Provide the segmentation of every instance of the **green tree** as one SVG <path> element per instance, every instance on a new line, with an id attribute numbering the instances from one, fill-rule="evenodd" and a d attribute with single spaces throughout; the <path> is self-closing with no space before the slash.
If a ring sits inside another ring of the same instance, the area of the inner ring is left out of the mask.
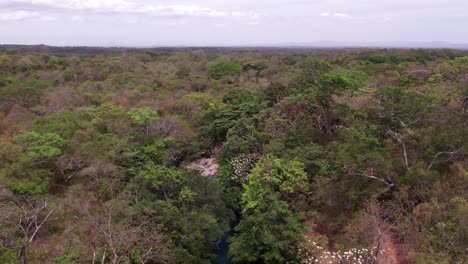
<path id="1" fill-rule="evenodd" d="M 55 133 L 59 135 L 64 138 L 68 139 L 72 137 L 75 132 L 79 130 L 81 122 L 79 115 L 75 113 L 68 111 L 63 111 L 54 115 L 46 116 L 37 118 L 34 122 L 33 126 L 33 130 L 39 133 L 45 133 L 50 132 Z"/>
<path id="2" fill-rule="evenodd" d="M 412 138 L 415 129 L 430 124 L 428 121 L 435 112 L 434 111 L 443 106 L 443 98 L 437 97 L 434 93 L 429 90 L 424 92 L 412 91 L 402 87 L 389 86 L 379 87 L 377 94 L 377 99 L 381 107 L 379 116 L 383 118 L 382 129 L 386 135 L 394 140 L 401 146 L 404 162 L 406 166 L 410 165 L 410 159 L 407 145 Z"/>
<path id="3" fill-rule="evenodd" d="M 158 165 L 151 163 L 147 163 L 142 169 L 137 172 L 136 178 L 140 183 L 145 185 L 149 189 L 153 191 L 154 193 L 159 194 L 160 199 L 169 201 L 175 199 L 186 184 L 188 180 L 186 172 L 182 170 L 178 169 L 174 169 L 164 166 Z"/>
<path id="4" fill-rule="evenodd" d="M 13 140 L 26 148 L 26 155 L 33 160 L 50 159 L 55 157 L 61 155 L 66 142 L 64 139 L 57 134 L 53 133 L 46 133 L 42 134 L 32 131 L 14 137 Z"/>
<path id="5" fill-rule="evenodd" d="M 0 90 L 0 101 L 12 102 L 25 107 L 31 107 L 39 104 L 42 93 L 43 95 L 42 89 L 46 86 L 44 82 L 39 81 L 35 80 L 25 82 L 21 82 L 17 81 L 10 84 Z"/>
<path id="6" fill-rule="evenodd" d="M 128 117 L 125 112 L 125 111 L 121 106 L 117 106 L 110 104 L 106 103 L 98 107 L 88 107 L 80 109 L 81 114 L 84 115 L 84 120 L 89 120 L 99 133 L 114 133 L 125 129 L 125 127 L 129 125 L 124 122 L 128 121 Z"/>
<path id="7" fill-rule="evenodd" d="M 324 73 L 321 71 L 319 76 L 313 78 L 312 86 L 302 88 L 303 92 L 299 96 L 304 99 L 316 109 L 317 118 L 318 122 L 318 126 L 326 136 L 330 137 L 336 134 L 336 126 L 339 125 L 339 119 L 336 112 L 337 104 L 334 97 L 342 95 L 347 91 L 351 91 L 356 89 L 367 80 L 368 77 L 365 73 L 357 71 L 341 71 L 328 73 Z"/>
<path id="8" fill-rule="evenodd" d="M 234 263 L 284 263 L 297 261 L 295 254 L 295 245 L 302 236 L 303 227 L 298 213 L 293 211 L 294 204 L 301 193 L 307 190 L 307 176 L 303 169 L 303 165 L 296 161 L 287 161 L 272 157 L 267 157 L 260 161 L 247 177 L 248 183 L 244 185 L 244 192 L 242 196 L 242 217 L 240 223 L 235 229 L 235 234 L 231 240 L 229 253 Z"/>
<path id="9" fill-rule="evenodd" d="M 145 133 L 148 134 L 150 133 L 150 125 L 160 119 L 159 118 L 158 112 L 149 107 L 144 106 L 144 107 L 137 108 L 133 108 L 128 111 L 128 114 L 132 121 L 132 123 L 138 126 L 142 127 Z"/>
<path id="10" fill-rule="evenodd" d="M 183 65 L 179 67 L 176 72 L 176 76 L 178 79 L 182 79 L 187 78 L 190 74 L 192 70 L 191 67 L 186 65 Z"/>
<path id="11" fill-rule="evenodd" d="M 214 79 L 218 80 L 225 76 L 231 76 L 240 74 L 242 71 L 242 65 L 239 64 L 231 61 L 223 61 L 216 63 L 209 67 L 208 72 L 209 76 Z"/>

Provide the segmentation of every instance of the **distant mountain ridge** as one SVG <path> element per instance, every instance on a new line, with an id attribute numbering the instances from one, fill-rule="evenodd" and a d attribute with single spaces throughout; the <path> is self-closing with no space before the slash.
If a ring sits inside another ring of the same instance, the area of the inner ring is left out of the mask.
<path id="1" fill-rule="evenodd" d="M 159 45 L 137 46 L 121 46 L 117 45 L 101 46 L 54 46 L 41 44 L 37 45 L 5 44 L 0 44 L 0 52 L 12 49 L 16 49 L 25 52 L 41 52 L 62 55 L 79 55 L 106 54 L 132 52 L 146 51 L 165 52 L 170 52 L 176 50 L 186 51 L 190 50 L 203 49 L 208 52 L 219 52 L 229 50 L 253 50 L 260 51 L 292 49 L 301 50 L 307 49 L 316 50 L 339 49 L 382 49 L 386 48 L 403 49 L 443 49 L 468 50 L 468 44 L 444 42 L 350 42 L 326 41 L 319 41 L 317 42 L 292 42 L 273 44 L 243 45 Z"/>
<path id="2" fill-rule="evenodd" d="M 302 43 L 292 42 L 281 44 L 278 46 L 304 47 L 322 47 L 341 48 L 339 47 L 348 48 L 411 48 L 437 48 L 460 49 L 468 50 L 468 43 L 455 43 L 439 41 L 429 42 L 415 42 L 405 41 L 383 42 L 350 42 L 328 41 L 319 41 L 315 42 L 306 42 Z"/>

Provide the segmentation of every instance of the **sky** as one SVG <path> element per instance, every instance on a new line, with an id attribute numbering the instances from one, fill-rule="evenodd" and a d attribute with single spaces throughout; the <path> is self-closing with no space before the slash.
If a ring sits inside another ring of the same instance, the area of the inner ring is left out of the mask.
<path id="1" fill-rule="evenodd" d="M 43 44 L 61 46 L 240 46 L 302 44 L 321 42 L 385 43 L 394 42 L 435 42 L 468 43 L 468 0 L 152 0 L 0 0 L 0 44 Z"/>

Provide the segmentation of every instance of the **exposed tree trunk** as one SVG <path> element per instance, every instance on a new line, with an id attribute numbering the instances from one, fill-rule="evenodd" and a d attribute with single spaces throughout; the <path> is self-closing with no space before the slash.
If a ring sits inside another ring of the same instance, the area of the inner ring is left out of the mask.
<path id="1" fill-rule="evenodd" d="M 382 183 L 383 183 L 390 189 L 395 186 L 395 184 L 389 180 L 386 180 L 384 179 L 371 174 L 369 174 L 365 172 L 361 172 L 351 168 L 343 167 L 344 171 L 346 171 L 348 175 L 358 176 L 362 176 L 371 179 L 376 180 Z"/>
<path id="2" fill-rule="evenodd" d="M 336 131 L 335 126 L 335 116 L 331 108 L 323 108 L 320 112 L 318 119 L 319 125 L 321 129 L 326 135 L 330 137 L 334 135 Z"/>
<path id="3" fill-rule="evenodd" d="M 375 259 L 373 261 L 374 264 L 378 264 L 378 256 L 380 252 L 381 243 L 382 233 L 378 225 L 375 225 L 375 229 L 376 228 L 378 232 L 378 236 L 376 240 L 376 247 L 374 255 Z"/>
<path id="4" fill-rule="evenodd" d="M 105 263 L 106 255 L 106 249 L 104 249 L 103 252 L 102 261 L 101 259 L 101 264 L 104 264 Z"/>
<path id="5" fill-rule="evenodd" d="M 389 132 L 389 135 L 395 140 L 399 143 L 402 149 L 403 156 L 404 162 L 406 166 L 407 168 L 409 164 L 408 161 L 407 148 L 405 143 L 397 134 L 393 132 Z"/>
<path id="6" fill-rule="evenodd" d="M 20 263 L 22 264 L 26 264 L 26 246 L 22 246 L 20 252 Z"/>
<path id="7" fill-rule="evenodd" d="M 463 121 L 463 125 L 465 124 L 466 116 L 467 116 L 468 104 L 468 97 L 465 97 L 463 100 L 463 119 L 462 117 Z"/>
<path id="8" fill-rule="evenodd" d="M 51 220 L 50 217 L 54 211 L 54 210 L 49 211 L 46 216 L 41 219 L 41 213 L 46 209 L 48 205 L 47 201 L 44 201 L 44 205 L 35 207 L 32 202 L 28 200 L 21 205 L 23 212 L 19 220 L 18 225 L 23 234 L 23 244 L 20 250 L 20 264 L 26 264 L 26 249 L 34 240 L 39 231 L 45 223 Z"/>
<path id="9" fill-rule="evenodd" d="M 92 264 L 95 264 L 96 256 L 96 251 L 97 250 L 93 249 L 93 255 Z"/>

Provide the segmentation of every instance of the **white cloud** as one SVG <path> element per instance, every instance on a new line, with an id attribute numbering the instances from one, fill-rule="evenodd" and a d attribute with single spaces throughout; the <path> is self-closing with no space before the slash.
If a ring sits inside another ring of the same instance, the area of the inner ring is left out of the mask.
<path id="1" fill-rule="evenodd" d="M 351 15 L 344 13 L 333 13 L 334 18 L 335 17 L 342 18 L 351 18 Z"/>
<path id="2" fill-rule="evenodd" d="M 0 20 L 8 21 L 9 20 L 20 20 L 37 17 L 39 14 L 38 12 L 34 12 L 30 11 L 18 10 L 20 11 L 2 12 L 0 14 Z"/>
<path id="3" fill-rule="evenodd" d="M 56 21 L 57 19 L 57 17 L 53 16 L 46 15 L 44 16 L 40 16 L 39 19 L 41 21 Z"/>
<path id="4" fill-rule="evenodd" d="M 72 12 L 82 11 L 94 13 L 107 13 L 135 15 L 141 15 L 160 16 L 164 17 L 173 16 L 202 17 L 220 18 L 225 17 L 232 17 L 254 19 L 258 19 L 261 14 L 251 11 L 229 11 L 219 10 L 202 6 L 188 4 L 164 5 L 140 3 L 130 0 L 28 0 L 0 0 L 0 7 L 4 3 L 11 7 L 16 3 L 20 7 L 37 8 L 44 11 L 55 12 L 59 11 Z"/>
<path id="5" fill-rule="evenodd" d="M 345 13 L 333 12 L 335 13 L 323 12 L 319 14 L 322 17 L 332 17 L 345 19 L 347 18 L 351 18 L 353 17 L 349 14 Z"/>
<path id="6" fill-rule="evenodd" d="M 263 1 L 241 0 L 0 0 L 0 42 L 18 43 L 75 44 L 100 45 L 104 43 L 133 45 L 163 43 L 186 44 L 207 43 L 276 43 L 326 41 L 361 41 L 365 39 L 369 41 L 437 41 L 468 42 L 468 34 L 460 34 L 460 29 L 468 28 L 467 10 L 468 0 L 315 0 L 277 0 Z M 56 18 L 55 22 L 43 21 Z M 312 31 L 318 34 L 307 34 Z"/>

